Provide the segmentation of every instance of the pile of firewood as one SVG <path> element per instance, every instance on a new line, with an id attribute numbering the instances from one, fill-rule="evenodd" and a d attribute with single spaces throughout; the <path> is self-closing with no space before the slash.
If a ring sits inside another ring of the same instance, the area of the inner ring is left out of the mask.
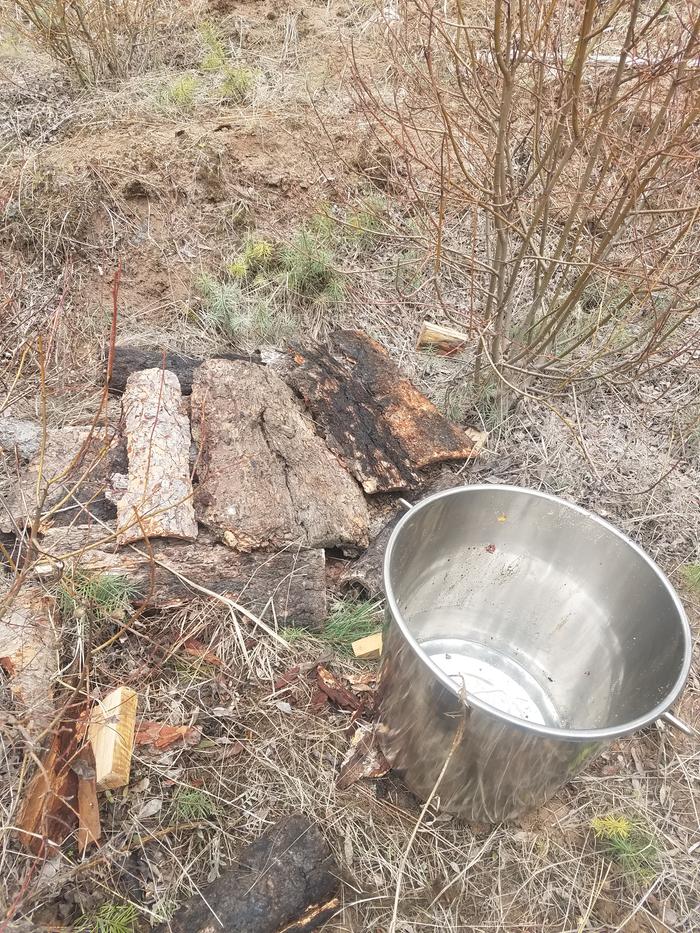
<path id="1" fill-rule="evenodd" d="M 101 838 L 96 791 L 128 783 L 137 696 L 123 686 L 93 705 L 80 687 L 78 670 L 65 673 L 62 694 L 51 683 L 55 658 L 46 582 L 81 574 L 116 574 L 131 581 L 136 605 L 151 610 L 182 605 L 196 596 L 224 599 L 273 636 L 274 623 L 320 628 L 327 615 L 327 551 L 350 559 L 342 578 L 377 590 L 379 565 L 388 529 L 369 546 L 381 509 L 374 508 L 379 494 L 399 493 L 419 487 L 426 466 L 475 456 L 483 439 L 450 423 L 399 371 L 380 345 L 359 331 L 335 331 L 325 346 L 294 347 L 266 358 L 231 355 L 207 360 L 117 346 L 111 355 L 106 374 L 108 391 L 121 397 L 121 418 L 115 427 L 98 420 L 86 427 L 57 429 L 8 418 L 0 419 L 0 442 L 15 477 L 0 516 L 1 541 L 6 559 L 4 613 L 0 621 L 0 663 L 6 670 L 16 706 L 23 709 L 29 735 L 46 738 L 41 768 L 28 786 L 18 822 L 22 844 L 37 854 L 47 854 L 77 828 L 81 849 Z M 332 902 L 335 889 L 324 871 L 322 884 L 305 905 Z M 366 646 L 367 656 L 378 651 L 376 640 Z"/>

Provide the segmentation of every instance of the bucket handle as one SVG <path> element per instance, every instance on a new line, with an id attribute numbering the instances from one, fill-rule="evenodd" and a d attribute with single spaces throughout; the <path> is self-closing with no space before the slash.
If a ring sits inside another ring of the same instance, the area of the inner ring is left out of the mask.
<path id="1" fill-rule="evenodd" d="M 669 712 L 664 712 L 660 718 L 666 723 L 674 727 L 686 735 L 691 737 L 695 737 L 699 734 L 695 729 L 685 722 Z"/>

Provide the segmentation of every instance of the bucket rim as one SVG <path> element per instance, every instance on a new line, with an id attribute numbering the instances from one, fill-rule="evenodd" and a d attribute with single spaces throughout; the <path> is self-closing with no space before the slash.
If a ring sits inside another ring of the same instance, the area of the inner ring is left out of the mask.
<path id="1" fill-rule="evenodd" d="M 635 551 L 647 564 L 666 590 L 676 610 L 683 638 L 683 657 L 680 673 L 664 698 L 646 714 L 619 725 L 593 729 L 579 729 L 559 728 L 531 722 L 506 713 L 474 696 L 468 695 L 465 701 L 467 706 L 476 708 L 502 722 L 507 723 L 526 732 L 553 739 L 580 742 L 607 742 L 640 730 L 660 719 L 679 697 L 685 686 L 689 675 L 692 657 L 692 634 L 686 612 L 675 589 L 666 575 L 654 560 L 625 533 L 592 511 L 558 496 L 535 489 L 507 484 L 487 484 L 481 483 L 455 487 L 431 494 L 410 507 L 394 527 L 386 548 L 383 564 L 383 580 L 385 593 L 392 620 L 420 660 L 447 690 L 459 698 L 458 687 L 422 649 L 409 630 L 395 599 L 390 577 L 390 565 L 395 545 L 401 532 L 420 510 L 443 498 L 473 492 L 492 492 L 523 493 L 555 503 L 588 518 L 612 533 Z"/>

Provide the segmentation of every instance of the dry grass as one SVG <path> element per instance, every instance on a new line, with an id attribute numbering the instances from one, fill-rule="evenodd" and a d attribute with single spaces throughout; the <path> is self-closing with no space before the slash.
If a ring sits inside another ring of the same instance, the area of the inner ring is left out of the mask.
<path id="1" fill-rule="evenodd" d="M 81 862 L 69 849 L 37 876 L 20 912 L 25 915 L 59 892 L 69 914 L 88 914 L 104 901 L 134 905 L 144 921 L 167 916 L 182 900 L 218 875 L 241 844 L 255 838 L 280 815 L 300 810 L 319 821 L 335 850 L 345 882 L 343 906 L 329 930 L 384 931 L 390 922 L 401 857 L 418 816 L 419 805 L 395 777 L 357 784 L 342 793 L 334 789 L 339 766 L 349 742 L 349 713 L 310 709 L 311 683 L 275 692 L 275 679 L 292 665 L 327 654 L 327 643 L 309 636 L 285 650 L 264 637 L 249 647 L 246 661 L 227 614 L 204 602 L 168 619 L 141 620 L 141 637 L 127 636 L 119 647 L 95 657 L 92 689 L 106 691 L 116 682 L 139 678 L 139 716 L 175 724 L 194 723 L 203 733 L 198 747 L 157 752 L 137 747 L 130 789 L 108 795 L 101 808 L 109 848 Z M 430 810 L 419 829 L 403 876 L 396 930 L 618 930 L 629 915 L 636 915 L 641 929 L 659 917 L 669 929 L 691 929 L 697 889 L 697 803 L 694 785 L 700 753 L 693 743 L 669 731 L 651 728 L 643 734 L 619 743 L 544 808 L 511 825 L 475 827 Z M 594 819 L 622 813 L 653 843 L 654 859 L 641 866 L 620 860 L 596 839 Z M 224 661 L 221 669 L 157 650 L 157 644 L 174 644 L 192 631 Z M 5 740 L 3 753 L 5 825 L 12 825 L 13 789 L 22 743 Z M 7 836 L 1 863 L 6 886 L 29 866 Z M 699 708 L 697 683 L 686 695 L 686 707 Z M 341 656 L 332 661 L 336 671 L 357 668 Z"/>

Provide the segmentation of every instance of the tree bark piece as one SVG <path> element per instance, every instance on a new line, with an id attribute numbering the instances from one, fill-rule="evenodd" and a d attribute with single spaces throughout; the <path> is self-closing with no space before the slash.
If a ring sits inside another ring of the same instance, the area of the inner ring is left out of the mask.
<path id="1" fill-rule="evenodd" d="M 198 530 L 194 512 L 192 483 L 189 475 L 190 425 L 182 406 L 182 397 L 177 376 L 168 370 L 150 369 L 129 376 L 122 404 L 128 455 L 128 487 L 117 503 L 117 516 L 120 529 L 118 540 L 120 544 L 151 537 L 172 537 L 194 541 Z"/>
<path id="2" fill-rule="evenodd" d="M 152 368 L 166 369 L 174 373 L 178 378 L 183 395 L 191 395 L 193 376 L 196 369 L 204 362 L 202 358 L 154 349 L 141 349 L 117 344 L 114 351 L 113 364 L 109 382 L 109 390 L 118 395 L 125 391 L 128 379 L 133 373 Z M 232 353 L 214 355 L 218 359 L 243 360 L 254 362 L 258 359 L 257 355 L 248 355 Z"/>
<path id="3" fill-rule="evenodd" d="M 16 453 L 20 460 L 28 460 L 36 456 L 40 447 L 42 430 L 39 422 L 11 417 L 0 417 L 0 449 L 11 454 Z"/>
<path id="4" fill-rule="evenodd" d="M 234 868 L 225 872 L 218 880 L 204 889 L 201 896 L 192 897 L 171 919 L 169 928 L 172 933 L 208 933 L 215 930 L 224 930 L 228 933 L 281 933 L 285 931 L 301 933 L 318 929 L 337 911 L 339 904 L 337 895 L 340 885 L 337 868 L 329 847 L 318 828 L 303 815 L 294 815 L 282 819 L 257 840 L 242 851 Z"/>
<path id="5" fill-rule="evenodd" d="M 452 328 L 430 323 L 424 321 L 416 345 L 417 350 L 431 349 L 445 356 L 454 356 L 466 347 L 469 337 L 464 333 Z"/>
<path id="6" fill-rule="evenodd" d="M 90 509 L 101 510 L 104 498 L 102 494 L 106 475 L 106 456 L 111 440 L 105 441 L 103 428 L 90 431 L 88 427 L 71 427 L 59 429 L 47 429 L 44 449 L 31 458 L 24 471 L 12 484 L 5 503 L 0 506 L 0 532 L 10 532 L 32 522 L 38 505 L 42 503 L 42 516 L 54 524 L 74 520 L 81 507 L 78 503 L 90 503 Z M 112 516 L 113 509 L 105 502 Z M 50 512 L 57 505 L 59 510 Z"/>
<path id="7" fill-rule="evenodd" d="M 136 588 L 136 601 L 154 608 L 166 608 L 184 605 L 203 594 L 176 575 L 180 574 L 194 583 L 216 593 L 234 599 L 250 611 L 282 623 L 319 628 L 326 618 L 325 553 L 321 549 L 269 551 L 240 554 L 219 543 L 213 535 L 203 531 L 196 543 L 152 541 L 149 546 L 154 558 L 172 569 L 176 574 L 150 561 L 145 549 L 124 548 L 115 553 L 114 543 L 103 543 L 110 532 L 92 525 L 49 530 L 42 543 L 43 553 L 64 560 L 65 572 L 110 573 L 126 576 Z"/>
<path id="8" fill-rule="evenodd" d="M 361 490 L 321 439 L 317 437 L 288 386 L 276 374 L 265 368 L 242 362 L 210 360 L 196 371 L 192 396 L 192 425 L 200 444 L 199 485 L 194 499 L 199 520 L 216 531 L 227 544 L 242 551 L 295 544 L 311 547 L 364 546 L 367 542 L 368 512 Z"/>
<path id="9" fill-rule="evenodd" d="M 435 406 L 418 391 L 400 372 L 381 345 L 361 331 L 337 330 L 330 335 L 330 351 L 320 346 L 308 348 L 292 347 L 285 379 L 303 397 L 317 424 L 322 427 L 329 447 L 340 456 L 368 494 L 415 487 L 419 482 L 417 470 L 442 461 L 465 459 L 473 455 L 473 441 L 441 415 Z"/>
<path id="10" fill-rule="evenodd" d="M 0 620 L 0 665 L 8 676 L 8 685 L 19 717 L 30 735 L 40 735 L 49 725 L 55 716 L 52 683 L 57 671 L 57 662 L 53 637 L 47 614 L 46 601 L 42 589 L 38 586 L 24 585 L 16 595 Z"/>

